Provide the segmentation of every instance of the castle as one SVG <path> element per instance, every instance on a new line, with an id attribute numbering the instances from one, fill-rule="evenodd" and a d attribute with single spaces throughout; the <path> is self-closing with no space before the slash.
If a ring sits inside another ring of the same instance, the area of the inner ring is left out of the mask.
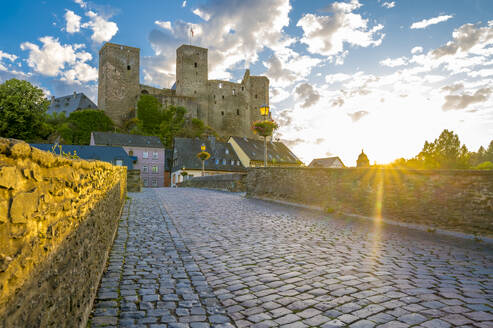
<path id="1" fill-rule="evenodd" d="M 100 49 L 99 59 L 98 107 L 106 112 L 116 125 L 122 126 L 124 121 L 135 116 L 136 104 L 141 94 L 149 94 L 157 98 L 163 106 L 173 105 L 185 107 L 189 116 L 199 119 L 211 127 L 221 136 L 236 136 L 256 138 L 251 129 L 251 122 L 262 118 L 258 109 L 264 104 L 269 105 L 269 79 L 264 76 L 251 76 L 247 68 L 241 83 L 208 79 L 208 49 L 190 45 L 182 45 L 176 51 L 176 81 L 171 89 L 162 89 L 140 84 L 140 49 L 111 43 L 107 43 Z"/>

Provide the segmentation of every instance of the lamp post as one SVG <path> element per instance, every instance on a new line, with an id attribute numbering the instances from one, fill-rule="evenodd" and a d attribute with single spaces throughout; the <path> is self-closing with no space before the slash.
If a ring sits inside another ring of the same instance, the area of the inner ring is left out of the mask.
<path id="1" fill-rule="evenodd" d="M 266 121 L 269 114 L 269 106 L 265 104 L 260 107 L 260 113 L 262 117 L 263 115 L 264 121 Z M 264 167 L 267 167 L 267 144 L 266 140 L 267 136 L 265 134 L 264 137 Z"/>
<path id="2" fill-rule="evenodd" d="M 202 159 L 201 157 L 202 163 L 202 176 L 204 176 L 205 175 L 204 170 L 204 165 L 205 159 Z M 206 151 L 206 147 L 205 144 L 202 144 L 201 147 L 201 152 L 205 152 Z"/>

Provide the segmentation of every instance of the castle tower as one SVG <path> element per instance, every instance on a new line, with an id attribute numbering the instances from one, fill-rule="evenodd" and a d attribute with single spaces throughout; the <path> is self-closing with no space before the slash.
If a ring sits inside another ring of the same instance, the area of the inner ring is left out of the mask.
<path id="1" fill-rule="evenodd" d="M 208 76 L 208 49 L 189 45 L 181 45 L 176 51 L 176 96 L 201 97 L 207 96 L 208 92 L 207 88 Z"/>
<path id="2" fill-rule="evenodd" d="M 124 121 L 133 116 L 140 90 L 139 79 L 140 49 L 132 47 L 110 43 L 106 43 L 100 50 L 99 55 L 99 71 L 98 94 L 98 107 L 103 110 L 112 120 L 115 125 L 122 126 Z"/>

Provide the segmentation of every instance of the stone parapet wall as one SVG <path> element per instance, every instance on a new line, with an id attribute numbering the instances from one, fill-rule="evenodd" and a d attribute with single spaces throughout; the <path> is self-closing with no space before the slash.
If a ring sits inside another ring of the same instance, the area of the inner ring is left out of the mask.
<path id="1" fill-rule="evenodd" d="M 493 171 L 433 170 L 365 169 L 278 168 L 250 168 L 246 181 L 247 196 L 254 197 L 269 198 L 325 208 L 330 213 L 346 213 L 387 219 L 400 222 L 427 226 L 452 231 L 489 237 L 493 236 Z"/>
<path id="2" fill-rule="evenodd" d="M 140 176 L 141 171 L 139 170 L 128 170 L 127 175 L 127 191 L 130 192 L 140 192 L 142 187 L 141 174 Z"/>
<path id="3" fill-rule="evenodd" d="M 179 184 L 178 183 L 179 187 L 186 187 L 203 188 L 236 192 L 245 192 L 246 190 L 245 182 L 246 174 L 222 174 L 220 175 L 207 176 L 199 177 L 195 177 L 191 179 L 185 181 Z"/>
<path id="4" fill-rule="evenodd" d="M 23 142 L 0 138 L 0 327 L 81 327 L 86 323 L 111 244 L 117 227 L 119 215 L 126 196 L 126 168 L 97 161 L 72 160 L 33 148 Z"/>

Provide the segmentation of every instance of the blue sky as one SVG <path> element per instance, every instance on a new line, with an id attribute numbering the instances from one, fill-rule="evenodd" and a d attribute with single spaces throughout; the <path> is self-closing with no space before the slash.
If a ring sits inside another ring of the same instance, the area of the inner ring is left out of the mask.
<path id="1" fill-rule="evenodd" d="M 193 44 L 209 48 L 209 77 L 238 81 L 247 67 L 256 75 L 268 75 L 271 87 L 271 106 L 275 117 L 282 126 L 276 134 L 307 162 L 316 157 L 338 155 L 349 166 L 354 165 L 357 156 L 363 147 L 372 162 L 385 163 L 399 157 L 411 157 L 419 152 L 425 140 L 434 140 L 444 128 L 453 129 L 471 150 L 475 150 L 493 139 L 493 0 L 358 0 L 320 1 L 285 0 L 119 1 L 17 1 L 3 1 L 0 13 L 0 82 L 14 77 L 28 80 L 44 89 L 47 95 L 62 96 L 76 91 L 85 93 L 96 102 L 97 94 L 98 49 L 107 41 L 141 48 L 141 83 L 162 87 L 169 87 L 174 81 L 175 48 L 187 42 L 190 28 L 194 29 Z"/>

